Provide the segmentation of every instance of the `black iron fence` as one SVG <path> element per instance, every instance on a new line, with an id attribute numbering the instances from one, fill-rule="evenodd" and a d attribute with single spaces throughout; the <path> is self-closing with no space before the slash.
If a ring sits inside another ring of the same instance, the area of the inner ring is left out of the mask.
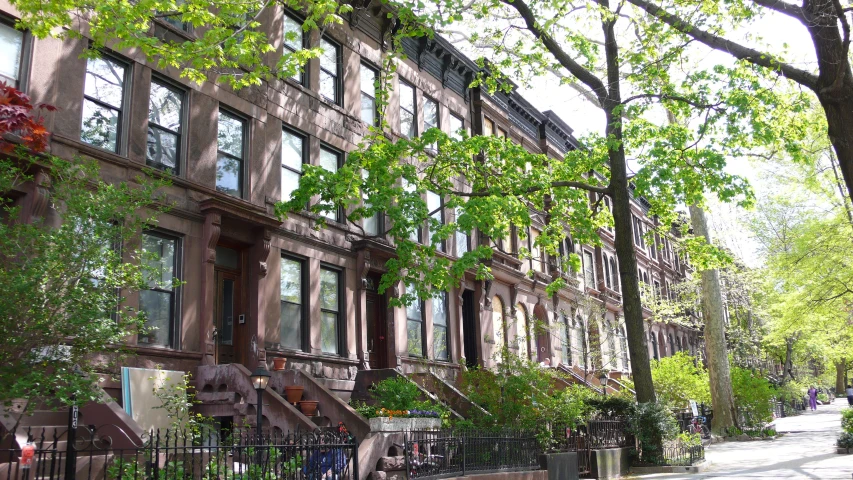
<path id="1" fill-rule="evenodd" d="M 252 432 L 222 432 L 210 429 L 186 431 L 156 431 L 146 435 L 142 443 L 131 448 L 114 448 L 114 436 L 123 434 L 122 443 L 127 444 L 129 437 L 116 426 L 109 436 L 92 427 L 77 429 L 71 436 L 77 438 L 69 442 L 67 429 L 51 427 L 29 427 L 0 437 L 0 480 L 272 480 L 276 479 L 299 480 L 358 480 L 357 443 L 351 435 L 329 430 L 317 430 L 305 433 L 272 433 L 259 436 Z"/>
<path id="2" fill-rule="evenodd" d="M 538 455 L 543 452 L 539 441 L 533 431 L 501 429 L 492 431 L 484 430 L 460 430 L 414 431 L 407 433 L 405 437 L 405 467 L 409 478 L 417 478 L 451 476 L 462 476 L 474 473 L 532 470 L 539 469 Z"/>
<path id="3" fill-rule="evenodd" d="M 681 442 L 677 442 L 665 443 L 663 450 L 663 464 L 673 466 L 688 466 L 693 465 L 705 459 L 705 453 L 704 448 L 701 444 L 697 445 L 687 445 Z"/>

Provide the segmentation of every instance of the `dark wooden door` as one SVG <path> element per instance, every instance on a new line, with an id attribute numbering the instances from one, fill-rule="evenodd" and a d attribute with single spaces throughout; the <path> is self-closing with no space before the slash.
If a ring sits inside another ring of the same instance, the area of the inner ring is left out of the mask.
<path id="1" fill-rule="evenodd" d="M 473 368 L 478 365 L 477 348 L 478 340 L 477 336 L 475 312 L 474 307 L 474 292 L 471 290 L 464 290 L 462 297 L 462 308 L 464 337 L 463 342 L 464 354 L 467 368 Z"/>
<path id="2" fill-rule="evenodd" d="M 369 364 L 371 369 L 387 368 L 388 347 L 387 338 L 386 310 L 383 297 L 375 292 L 366 292 L 366 299 L 367 341 L 367 349 L 369 356 Z"/>
<path id="3" fill-rule="evenodd" d="M 240 363 L 245 364 L 247 352 L 245 334 L 246 327 L 243 309 L 241 273 L 220 269 L 215 269 L 216 283 L 215 323 L 216 331 L 217 363 L 221 364 L 232 363 Z"/>

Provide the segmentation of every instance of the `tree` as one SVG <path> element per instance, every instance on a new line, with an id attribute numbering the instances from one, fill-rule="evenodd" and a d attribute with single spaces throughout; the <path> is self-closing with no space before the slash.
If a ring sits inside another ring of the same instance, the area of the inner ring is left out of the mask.
<path id="1" fill-rule="evenodd" d="M 144 316 L 123 302 L 129 292 L 146 288 L 151 278 L 145 263 L 155 259 L 138 246 L 140 232 L 152 224 L 163 207 L 157 204 L 156 191 L 167 182 L 141 179 L 135 184 L 109 184 L 99 180 L 99 172 L 94 162 L 81 159 L 69 161 L 37 152 L 46 145 L 47 136 L 39 119 L 30 115 L 32 107 L 25 95 L 6 86 L 2 88 L 6 100 L 0 107 L 0 147 L 13 155 L 0 159 L 0 208 L 3 220 L 0 224 L 0 385 L 0 403 L 6 406 L 14 399 L 52 399 L 52 406 L 98 400 L 96 374 L 107 368 L 103 359 L 122 354 L 124 339 L 144 327 Z M 35 218 L 7 194 L 37 183 L 34 194 L 48 195 L 51 207 L 45 216 Z M 8 129 L 12 129 L 23 143 L 13 144 Z M 9 105 L 21 106 L 10 115 Z"/>
<path id="2" fill-rule="evenodd" d="M 801 5 L 780 0 L 754 0 L 730 5 L 722 1 L 696 2 L 655 2 L 648 0 L 627 0 L 648 13 L 650 17 L 666 24 L 676 31 L 702 44 L 764 69 L 810 90 L 817 98 L 823 108 L 829 137 L 836 154 L 849 196 L 853 196 L 853 121 L 853 72 L 850 65 L 850 23 L 848 16 L 852 10 L 837 0 L 803 0 Z M 814 44 L 818 74 L 807 71 L 785 62 L 783 55 L 767 50 L 759 50 L 733 40 L 722 32 L 722 28 L 729 26 L 740 27 L 767 13 L 773 12 L 795 19 L 807 30 Z"/>
<path id="3" fill-rule="evenodd" d="M 584 148 L 557 159 L 531 153 L 511 143 L 479 137 L 454 141 L 438 132 L 426 132 L 421 139 L 394 143 L 379 135 L 370 136 L 335 175 L 308 168 L 292 201 L 276 210 L 281 214 L 304 210 L 312 196 L 322 199 L 308 208 L 315 215 L 343 207 L 347 209 L 346 221 L 357 225 L 360 219 L 384 211 L 393 221 L 385 236 L 394 243 L 397 253 L 380 285 L 383 290 L 401 282 L 415 285 L 421 298 L 452 287 L 469 268 L 482 280 L 489 280 L 492 245 L 482 245 L 453 262 L 435 255 L 437 244 L 419 244 L 409 239 L 415 228 L 430 222 L 433 243 L 476 230 L 491 239 L 506 238 L 514 227 L 521 230 L 530 225 L 530 208 L 544 214 L 549 224 L 534 244 L 552 258 L 560 257 L 558 247 L 569 226 L 575 240 L 589 244 L 599 243 L 595 230 L 611 220 L 599 207 L 602 194 L 611 197 L 628 341 L 638 401 L 654 401 L 643 322 L 632 233 L 631 196 L 645 196 L 664 225 L 671 224 L 675 205 L 699 203 L 707 193 L 725 200 L 751 201 L 746 182 L 723 171 L 726 157 L 778 137 L 777 130 L 790 117 L 772 90 L 761 90 L 758 74 L 741 66 L 725 71 L 685 70 L 683 39 L 607 0 L 577 7 L 570 1 L 479 0 L 467 2 L 435 0 L 431 2 L 388 2 L 390 53 L 383 67 L 392 75 L 403 37 L 425 37 L 459 22 L 476 22 L 477 39 L 498 47 L 481 50 L 483 75 L 474 82 L 491 90 L 512 88 L 502 70 L 521 80 L 550 71 L 588 92 L 605 113 L 604 134 L 584 138 Z M 160 67 L 172 66 L 198 82 L 214 77 L 235 87 L 274 88 L 278 79 L 291 74 L 319 49 L 303 49 L 283 54 L 272 67 L 265 63 L 266 55 L 275 49 L 261 27 L 273 3 L 250 1 L 153 0 L 144 2 L 66 0 L 47 4 L 36 0 L 14 0 L 14 4 L 22 13 L 22 25 L 37 35 L 81 35 L 78 25 L 89 22 L 93 47 L 137 48 Z M 326 2 L 280 0 L 280 4 L 305 12 L 304 31 L 320 28 L 368 7 Z M 444 206 L 460 212 L 457 222 L 441 225 L 420 197 L 430 190 L 446 200 Z M 158 17 L 191 23 L 198 32 L 193 39 L 174 40 L 159 27 Z M 657 121 L 659 104 L 685 121 L 680 126 Z M 563 286 L 564 281 L 557 275 L 547 289 L 550 294 Z M 636 159 L 637 172 L 629 174 L 627 158 Z M 382 83 L 378 99 L 383 106 L 388 84 Z M 531 258 L 530 249 L 521 248 L 518 257 Z M 721 90 L 714 87 L 723 80 L 733 88 Z M 588 35 L 590 24 L 599 26 L 600 33 Z M 399 300 L 405 304 L 414 298 L 406 293 Z M 560 260 L 577 264 L 577 257 Z"/>

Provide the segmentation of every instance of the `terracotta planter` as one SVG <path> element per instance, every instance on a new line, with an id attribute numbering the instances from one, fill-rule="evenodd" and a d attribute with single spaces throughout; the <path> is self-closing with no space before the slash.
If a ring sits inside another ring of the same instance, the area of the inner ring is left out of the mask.
<path id="1" fill-rule="evenodd" d="M 308 417 L 315 416 L 319 402 L 315 400 L 305 400 L 300 402 L 299 401 L 299 406 L 303 414 Z"/>
<path id="2" fill-rule="evenodd" d="M 285 357 L 274 357 L 273 360 L 273 366 L 272 370 L 275 371 L 280 371 L 285 370 L 285 368 L 287 360 Z"/>
<path id="3" fill-rule="evenodd" d="M 301 399 L 303 394 L 304 386 L 291 385 L 293 386 L 285 386 L 285 393 L 286 399 L 289 403 L 294 404 L 298 403 Z"/>

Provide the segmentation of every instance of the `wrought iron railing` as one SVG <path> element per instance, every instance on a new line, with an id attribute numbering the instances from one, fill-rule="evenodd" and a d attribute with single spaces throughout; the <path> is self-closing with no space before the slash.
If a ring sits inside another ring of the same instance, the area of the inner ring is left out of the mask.
<path id="1" fill-rule="evenodd" d="M 113 434 L 105 435 L 93 427 L 79 428 L 71 435 L 77 439 L 69 443 L 67 429 L 50 427 L 29 427 L 0 437 L 0 480 L 213 480 L 260 480 L 275 479 L 298 480 L 358 480 L 357 443 L 351 435 L 330 430 L 317 430 L 305 433 L 270 433 L 259 436 L 253 431 L 222 432 L 210 429 L 154 431 L 146 435 L 142 443 L 131 448 L 114 448 Z M 121 442 L 126 444 L 129 437 L 125 435 Z"/>
<path id="2" fill-rule="evenodd" d="M 673 466 L 690 466 L 700 462 L 706 457 L 703 445 L 686 445 L 680 442 L 672 442 L 664 445 L 663 452 L 662 464 Z"/>
<path id="3" fill-rule="evenodd" d="M 542 449 L 533 431 L 503 429 L 499 430 L 467 430 L 409 431 L 405 437 L 405 465 L 408 478 L 419 478 L 453 476 L 462 476 L 474 473 L 532 470 L 539 469 L 539 459 Z"/>

